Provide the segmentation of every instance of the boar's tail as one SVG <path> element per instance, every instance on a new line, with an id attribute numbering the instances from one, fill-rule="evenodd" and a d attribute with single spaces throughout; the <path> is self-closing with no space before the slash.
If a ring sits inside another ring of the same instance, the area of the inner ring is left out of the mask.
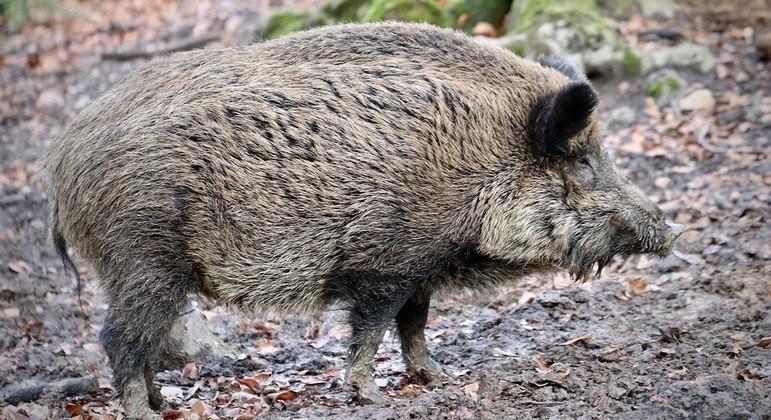
<path id="1" fill-rule="evenodd" d="M 80 306 L 80 313 L 83 318 L 87 318 L 83 306 L 81 291 L 82 287 L 82 281 L 77 267 L 68 254 L 66 241 L 60 229 L 58 213 L 58 205 L 54 203 L 51 215 L 51 238 L 56 252 L 61 259 L 65 269 L 65 275 L 69 272 L 74 274 L 76 280 L 79 308 Z"/>

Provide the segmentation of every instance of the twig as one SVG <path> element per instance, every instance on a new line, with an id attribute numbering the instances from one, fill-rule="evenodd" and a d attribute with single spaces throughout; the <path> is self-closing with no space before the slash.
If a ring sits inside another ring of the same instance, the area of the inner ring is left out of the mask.
<path id="1" fill-rule="evenodd" d="M 136 50 L 111 52 L 101 54 L 102 60 L 123 61 L 128 61 L 143 58 L 151 58 L 155 56 L 204 47 L 204 46 L 221 38 L 222 32 L 184 40 L 169 44 L 167 46 L 152 50 Z"/>
<path id="2" fill-rule="evenodd" d="M 66 396 L 91 393 L 97 392 L 99 389 L 98 379 L 94 376 L 88 376 L 79 378 L 71 378 L 49 383 L 38 384 L 13 390 L 2 399 L 9 404 L 17 404 L 23 402 L 28 402 L 37 400 L 46 395 L 51 395 Z"/>
<path id="3" fill-rule="evenodd" d="M 516 404 L 521 405 L 553 405 L 562 404 L 566 402 L 564 401 L 541 401 L 527 400 L 525 401 L 517 401 Z"/>

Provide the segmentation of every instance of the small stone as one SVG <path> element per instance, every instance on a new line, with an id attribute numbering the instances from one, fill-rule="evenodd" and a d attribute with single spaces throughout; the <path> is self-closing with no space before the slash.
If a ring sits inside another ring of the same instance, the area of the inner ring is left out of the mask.
<path id="1" fill-rule="evenodd" d="M 633 123 L 636 118 L 636 113 L 631 107 L 623 106 L 618 108 L 611 110 L 607 113 L 605 121 L 608 129 L 613 130 L 625 127 Z"/>
<path id="2" fill-rule="evenodd" d="M 692 111 L 701 110 L 709 112 L 713 111 L 715 107 L 715 100 L 710 90 L 706 89 L 699 89 L 692 92 L 684 97 L 680 100 L 680 108 L 685 111 Z"/>
<path id="3" fill-rule="evenodd" d="M 661 16 L 667 18 L 673 18 L 676 12 L 677 6 L 674 0 L 641 0 L 639 1 L 642 14 L 645 17 Z"/>
<path id="4" fill-rule="evenodd" d="M 39 109 L 47 109 L 47 110 L 60 108 L 60 107 L 64 106 L 64 98 L 62 94 L 57 90 L 49 89 L 42 92 L 38 98 L 36 105 Z"/>
<path id="5" fill-rule="evenodd" d="M 583 52 L 583 62 L 587 73 L 591 74 L 609 76 L 619 72 L 623 58 L 623 52 L 615 50 L 611 45 L 605 45 L 596 50 Z"/>
<path id="6" fill-rule="evenodd" d="M 669 67 L 690 68 L 706 74 L 712 71 L 715 67 L 715 58 L 707 47 L 689 42 L 685 42 L 673 47 L 656 49 L 641 57 L 641 64 L 643 73 L 648 73 L 654 70 Z"/>
<path id="7" fill-rule="evenodd" d="M 738 107 L 726 111 L 718 115 L 717 121 L 719 125 L 725 125 L 734 123 L 738 122 L 743 119 L 745 115 L 745 109 Z"/>
<path id="8" fill-rule="evenodd" d="M 498 32 L 496 28 L 491 24 L 487 22 L 478 22 L 472 30 L 472 35 L 479 35 L 493 38 L 498 36 Z"/>
<path id="9" fill-rule="evenodd" d="M 686 81 L 675 71 L 671 69 L 663 69 L 650 74 L 647 78 L 646 95 L 654 99 L 658 105 L 668 104 L 686 85 Z"/>

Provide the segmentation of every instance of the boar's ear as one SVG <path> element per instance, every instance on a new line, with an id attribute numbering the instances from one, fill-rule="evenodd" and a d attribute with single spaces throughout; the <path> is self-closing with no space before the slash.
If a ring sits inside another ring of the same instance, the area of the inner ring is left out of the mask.
<path id="1" fill-rule="evenodd" d="M 568 140 L 582 130 L 588 125 L 592 113 L 596 108 L 598 100 L 593 88 L 585 81 L 573 81 L 558 91 L 547 95 L 538 100 L 530 113 L 528 132 L 529 141 L 533 150 L 537 155 L 545 157 L 556 157 L 566 154 L 569 149 Z"/>

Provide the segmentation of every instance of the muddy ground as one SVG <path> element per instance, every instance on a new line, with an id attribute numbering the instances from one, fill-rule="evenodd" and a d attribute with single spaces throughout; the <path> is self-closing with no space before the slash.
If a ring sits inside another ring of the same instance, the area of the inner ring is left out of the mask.
<path id="1" fill-rule="evenodd" d="M 634 119 L 609 129 L 607 143 L 617 156 L 618 165 L 674 219 L 688 226 L 675 254 L 663 260 L 643 258 L 615 262 L 601 279 L 579 286 L 559 277 L 520 279 L 504 290 L 473 296 L 447 296 L 433 307 L 427 334 L 435 357 L 456 380 L 442 389 L 428 390 L 407 383 L 399 357 L 398 343 L 391 333 L 379 352 L 377 382 L 387 394 L 388 407 L 360 407 L 349 403 L 341 387 L 347 332 L 339 312 L 332 311 L 315 318 L 250 319 L 204 302 L 196 303 L 210 321 L 213 329 L 238 351 L 240 357 L 188 364 L 184 369 L 164 372 L 156 377 L 169 401 L 163 418 L 322 418 L 377 419 L 480 418 L 771 419 L 771 228 L 769 224 L 771 100 L 769 67 L 742 32 L 729 24 L 691 26 L 692 16 L 678 17 L 684 35 L 711 48 L 718 61 L 717 69 L 707 74 L 683 71 L 687 91 L 706 86 L 718 101 L 713 109 L 702 113 L 680 112 L 675 102 L 654 106 L 645 99 L 645 78 L 594 81 L 603 96 L 602 108 L 608 112 L 626 104 L 637 111 Z M 4 65 L 0 69 L 0 418 L 121 418 L 120 407 L 111 399 L 110 371 L 97 337 L 105 309 L 95 281 L 85 264 L 84 310 L 89 319 L 81 319 L 74 280 L 66 276 L 46 236 L 47 201 L 39 160 L 52 136 L 83 106 L 145 60 L 105 61 L 92 51 L 110 43 L 110 26 L 102 39 L 87 28 L 70 28 L 86 46 L 71 57 L 46 58 L 46 51 L 58 42 L 55 27 L 33 28 L 3 44 Z M 212 28 L 225 30 L 222 44 L 245 42 L 255 30 L 261 10 L 233 1 L 230 9 L 205 15 L 188 12 L 207 28 L 185 27 L 166 37 L 183 37 Z M 18 388 L 95 374 L 100 387 L 94 392 L 65 396 L 50 392 L 25 403 L 4 399 Z M 161 13 L 148 35 L 163 40 L 164 17 Z M 667 38 L 646 41 L 666 45 Z"/>

